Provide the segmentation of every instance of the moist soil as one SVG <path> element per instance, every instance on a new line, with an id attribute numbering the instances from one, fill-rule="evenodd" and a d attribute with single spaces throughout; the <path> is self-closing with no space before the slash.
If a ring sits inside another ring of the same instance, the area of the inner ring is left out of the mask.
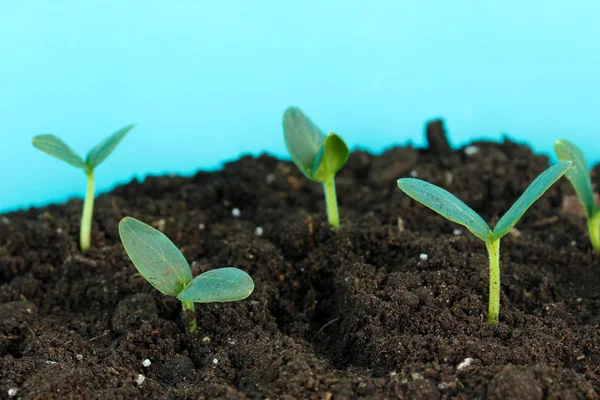
<path id="1" fill-rule="evenodd" d="M 428 148 L 394 147 L 378 156 L 355 150 L 336 179 L 342 227 L 334 231 L 327 223 L 321 185 L 307 180 L 292 163 L 266 155 L 239 158 L 216 172 L 199 172 L 192 177 L 164 176 L 132 181 L 96 198 L 91 250 L 84 256 L 78 251 L 78 229 L 82 200 L 73 199 L 63 204 L 0 215 L 0 396 L 8 397 L 8 389 L 19 389 L 15 398 L 32 399 L 61 398 L 114 399 L 149 398 L 174 399 L 354 399 L 358 398 L 467 399 L 600 399 L 600 255 L 591 253 L 584 216 L 573 204 L 573 190 L 563 178 L 535 203 L 512 232 L 501 241 L 501 311 L 499 324 L 487 324 L 488 264 L 484 244 L 472 234 L 408 198 L 396 187 L 396 179 L 414 175 L 450 190 L 493 225 L 549 163 L 549 159 L 505 138 L 502 143 L 474 142 L 471 147 L 451 151 L 433 123 Z M 256 289 L 246 301 L 196 305 L 199 331 L 186 335 L 178 301 L 154 290 L 133 267 L 118 237 L 118 221 L 128 215 L 159 228 L 178 245 L 196 274 L 218 267 L 236 266 L 253 276 Z M 596 188 L 600 183 L 599 164 L 592 173 Z"/>

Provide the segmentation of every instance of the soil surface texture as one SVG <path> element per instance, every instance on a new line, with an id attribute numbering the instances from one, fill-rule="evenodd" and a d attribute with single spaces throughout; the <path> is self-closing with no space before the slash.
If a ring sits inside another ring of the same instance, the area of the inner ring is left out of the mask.
<path id="1" fill-rule="evenodd" d="M 45 399 L 51 398 L 122 399 L 397 399 L 600 399 L 600 255 L 591 252 L 584 218 L 567 180 L 563 178 L 530 208 L 516 228 L 501 241 L 501 321 L 495 325 L 487 324 L 488 262 L 484 244 L 467 231 L 407 197 L 396 187 L 397 178 L 415 176 L 446 188 L 469 205 L 493 226 L 536 176 L 548 167 L 549 159 L 505 138 L 501 143 L 475 142 L 468 147 L 452 150 L 436 123 L 428 127 L 429 148 L 395 147 L 378 156 L 355 150 L 336 179 L 342 227 L 335 231 L 327 224 L 322 186 L 307 180 L 293 164 L 267 155 L 242 157 L 216 172 L 199 172 L 192 177 L 164 176 L 132 181 L 96 198 L 91 249 L 83 256 L 78 249 L 78 232 L 82 201 L 75 198 L 63 204 L 0 215 L 0 398 Z M 160 229 L 182 250 L 195 275 L 217 267 L 234 266 L 247 271 L 255 281 L 256 290 L 246 301 L 196 305 L 198 332 L 186 335 L 181 315 L 181 304 L 152 288 L 136 270 L 125 253 L 118 234 L 118 222 L 129 215 Z M 600 187 L 600 167 L 592 171 L 595 188 Z"/>

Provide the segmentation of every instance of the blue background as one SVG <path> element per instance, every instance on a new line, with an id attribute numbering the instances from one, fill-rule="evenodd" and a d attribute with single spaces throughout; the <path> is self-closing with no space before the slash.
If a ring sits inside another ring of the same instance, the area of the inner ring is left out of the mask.
<path id="1" fill-rule="evenodd" d="M 98 189 L 105 190 L 136 175 L 171 172 L 190 173 L 199 168 L 213 168 L 243 152 L 285 154 L 280 118 L 287 105 L 299 105 L 323 130 L 341 133 L 350 146 L 377 150 L 409 140 L 422 146 L 425 120 L 443 116 L 455 146 L 481 136 L 497 139 L 504 133 L 533 145 L 537 151 L 550 152 L 555 138 L 566 137 L 584 146 L 591 161 L 600 160 L 597 117 L 600 109 L 600 2 L 535 0 L 369 1 L 362 0 L 184 1 L 30 1 L 2 1 L 0 5 L 0 130 L 1 140 L 0 177 L 0 211 L 61 200 L 85 192 L 84 173 L 30 147 L 30 137 L 40 133 L 56 133 L 82 155 L 104 137 L 130 122 L 139 124 L 96 172 Z"/>

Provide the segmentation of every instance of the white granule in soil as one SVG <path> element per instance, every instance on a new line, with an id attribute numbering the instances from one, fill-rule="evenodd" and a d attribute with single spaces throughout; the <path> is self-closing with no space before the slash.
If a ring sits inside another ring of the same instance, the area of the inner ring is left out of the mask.
<path id="1" fill-rule="evenodd" d="M 141 374 L 138 374 L 135 380 L 136 385 L 139 386 L 145 381 L 145 376 Z"/>
<path id="2" fill-rule="evenodd" d="M 428 254 L 422 253 L 423 254 L 419 254 L 421 255 L 419 256 L 422 261 L 427 261 L 428 259 Z"/>
<path id="3" fill-rule="evenodd" d="M 467 358 L 457 366 L 457 370 L 462 370 L 468 367 L 472 364 L 473 360 L 473 359 L 469 357 Z"/>
<path id="4" fill-rule="evenodd" d="M 236 218 L 239 218 L 241 215 L 241 210 L 240 212 L 239 208 L 233 208 L 232 211 L 232 216 Z"/>
<path id="5" fill-rule="evenodd" d="M 476 146 L 471 145 L 471 146 L 466 147 L 464 150 L 465 154 L 469 156 L 479 153 L 479 148 Z"/>
<path id="6" fill-rule="evenodd" d="M 219 362 L 220 361 L 216 358 L 215 357 L 212 361 L 214 365 L 217 365 Z"/>
<path id="7" fill-rule="evenodd" d="M 255 235 L 258 236 L 262 236 L 264 232 L 262 227 L 261 226 L 257 226 L 255 229 Z"/>
<path id="8" fill-rule="evenodd" d="M 145 359 L 142 363 L 143 367 L 147 368 L 150 367 L 151 363 L 152 362 L 148 359 Z"/>
<path id="9" fill-rule="evenodd" d="M 15 397 L 17 395 L 18 391 L 18 389 L 16 388 L 11 388 L 9 389 L 8 390 L 8 396 L 11 397 Z"/>

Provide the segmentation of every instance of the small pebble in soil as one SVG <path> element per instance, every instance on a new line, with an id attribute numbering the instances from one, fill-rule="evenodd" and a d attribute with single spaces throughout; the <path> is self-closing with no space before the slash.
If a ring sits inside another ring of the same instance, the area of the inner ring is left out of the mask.
<path id="1" fill-rule="evenodd" d="M 49 360 L 45 362 L 47 363 L 46 364 L 52 365 L 57 364 L 57 363 L 58 362 Z"/>
<path id="2" fill-rule="evenodd" d="M 227 341 L 229 345 L 234 345 L 236 344 L 235 340 L 228 338 L 228 340 Z"/>
<path id="3" fill-rule="evenodd" d="M 576 246 L 577 244 L 578 243 L 574 240 L 570 242 L 571 247 L 572 246 Z"/>
<path id="4" fill-rule="evenodd" d="M 143 367 L 146 368 L 150 367 L 151 363 L 151 362 L 149 359 L 145 359 L 142 363 Z"/>
<path id="5" fill-rule="evenodd" d="M 10 224 L 10 220 L 7 218 L 6 217 L 2 217 L 2 222 L 7 225 Z"/>
<path id="6" fill-rule="evenodd" d="M 397 222 L 398 231 L 403 233 L 405 225 L 404 220 L 400 217 L 398 217 Z"/>
<path id="7" fill-rule="evenodd" d="M 16 388 L 11 388 L 9 389 L 8 390 L 8 396 L 11 397 L 15 397 L 17 395 L 18 391 L 18 389 Z"/>
<path id="8" fill-rule="evenodd" d="M 257 226 L 255 229 L 255 232 L 254 232 L 256 236 L 262 236 L 263 234 L 263 228 L 261 226 Z"/>
<path id="9" fill-rule="evenodd" d="M 207 336 L 202 339 L 203 343 L 207 343 L 206 344 L 211 342 L 211 338 Z"/>
<path id="10" fill-rule="evenodd" d="M 422 253 L 423 254 L 419 254 L 421 255 L 419 256 L 422 261 L 427 261 L 428 259 L 428 254 Z"/>
<path id="11" fill-rule="evenodd" d="M 410 172 L 410 176 L 414 178 L 415 178 L 419 175 L 418 174 L 416 170 L 411 170 Z"/>
<path id="12" fill-rule="evenodd" d="M 472 146 L 467 146 L 464 150 L 465 154 L 468 156 L 474 155 L 478 153 L 479 153 L 479 149 L 477 146 L 471 145 Z"/>
<path id="13" fill-rule="evenodd" d="M 232 211 L 232 216 L 236 218 L 239 218 L 241 215 L 241 210 L 240 212 L 239 208 L 233 208 Z"/>
<path id="14" fill-rule="evenodd" d="M 77 353 L 76 358 L 78 361 L 82 361 L 83 360 L 83 356 L 82 354 L 78 354 Z"/>
<path id="15" fill-rule="evenodd" d="M 416 373 L 411 373 L 411 378 L 414 380 L 420 380 L 424 379 L 423 375 L 420 373 L 414 372 Z"/>
<path id="16" fill-rule="evenodd" d="M 164 219 L 160 219 L 157 224 L 157 227 L 159 231 L 163 232 L 165 228 L 166 224 L 166 221 Z"/>
<path id="17" fill-rule="evenodd" d="M 267 175 L 265 180 L 267 184 L 269 184 L 273 183 L 276 179 L 276 175 L 272 173 L 271 173 Z"/>
<path id="18" fill-rule="evenodd" d="M 212 361 L 214 365 L 217 365 L 219 362 L 220 361 L 216 358 L 215 357 Z"/>
<path id="19" fill-rule="evenodd" d="M 462 235 L 462 230 L 460 229 L 454 229 L 453 231 L 453 235 L 455 236 L 459 236 Z"/>
<path id="20" fill-rule="evenodd" d="M 135 380 L 136 385 L 138 386 L 142 385 L 142 384 L 145 380 L 145 376 L 141 374 L 138 374 Z"/>
<path id="21" fill-rule="evenodd" d="M 57 228 L 56 232 L 58 233 L 56 234 L 61 234 L 62 232 L 62 228 Z"/>
<path id="22" fill-rule="evenodd" d="M 466 358 L 465 358 L 463 362 L 462 362 L 457 366 L 457 370 L 459 371 L 464 369 L 468 367 L 472 364 L 473 360 L 472 358 L 468 357 Z"/>
<path id="23" fill-rule="evenodd" d="M 205 225 L 202 223 L 201 222 L 198 226 L 198 227 L 200 230 L 204 230 L 205 229 Z"/>

